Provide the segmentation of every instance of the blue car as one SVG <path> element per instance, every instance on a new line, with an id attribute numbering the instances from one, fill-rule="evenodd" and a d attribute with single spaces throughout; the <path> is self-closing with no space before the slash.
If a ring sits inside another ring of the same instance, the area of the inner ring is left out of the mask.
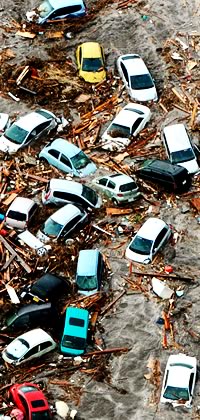
<path id="1" fill-rule="evenodd" d="M 64 172 L 70 173 L 76 176 L 80 177 L 84 177 L 93 173 L 96 171 L 96 166 L 83 151 L 73 144 L 62 138 L 58 138 L 51 143 L 44 147 L 39 154 L 39 158 L 44 161 L 46 161 L 50 164 L 56 167 Z"/>
<path id="2" fill-rule="evenodd" d="M 89 313 L 87 310 L 74 307 L 68 307 L 66 310 L 66 314 L 65 321 L 64 330 L 60 346 L 61 351 L 64 355 L 73 356 L 78 356 L 84 353 L 86 347 L 88 330 L 89 320 Z"/>
<path id="3" fill-rule="evenodd" d="M 40 3 L 37 8 L 30 12 L 27 12 L 26 15 L 28 21 L 33 21 L 37 23 L 42 24 L 49 21 L 55 21 L 59 19 L 63 19 L 77 17 L 83 17 L 86 13 L 86 6 L 84 0 L 45 0 Z"/>

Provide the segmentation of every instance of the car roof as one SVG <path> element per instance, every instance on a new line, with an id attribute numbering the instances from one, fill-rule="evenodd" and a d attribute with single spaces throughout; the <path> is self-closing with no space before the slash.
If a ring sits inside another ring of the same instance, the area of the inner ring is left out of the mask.
<path id="1" fill-rule="evenodd" d="M 162 229 L 163 228 L 166 226 L 166 223 L 160 219 L 156 218 L 149 218 L 142 226 L 137 233 L 137 234 L 145 239 L 154 240 Z"/>
<path id="2" fill-rule="evenodd" d="M 52 148 L 52 147 L 65 154 L 70 158 L 74 156 L 82 150 L 73 144 L 62 138 L 58 138 L 46 146 L 46 147 L 50 148 L 48 147 Z"/>
<path id="3" fill-rule="evenodd" d="M 49 2 L 52 6 L 53 8 L 57 10 L 58 9 L 64 7 L 76 5 L 81 3 L 82 5 L 83 3 L 83 1 L 81 0 L 49 0 Z"/>
<path id="4" fill-rule="evenodd" d="M 67 204 L 61 208 L 51 215 L 50 218 L 56 222 L 62 225 L 64 225 L 66 224 L 68 220 L 70 220 L 76 216 L 81 214 L 81 212 L 79 208 L 72 204 Z"/>
<path id="5" fill-rule="evenodd" d="M 23 197 L 16 197 L 13 201 L 8 210 L 13 210 L 25 213 L 36 203 L 31 199 Z"/>
<path id="6" fill-rule="evenodd" d="M 31 330 L 17 337 L 17 339 L 22 338 L 28 342 L 30 346 L 36 345 L 40 343 L 41 342 L 47 341 L 51 339 L 52 340 L 51 336 L 41 328 L 37 328 L 32 330 Z"/>
<path id="7" fill-rule="evenodd" d="M 191 147 L 187 133 L 184 124 L 173 124 L 175 125 L 170 125 L 165 127 L 163 131 L 165 135 L 170 152 L 174 152 L 177 151 Z"/>
<path id="8" fill-rule="evenodd" d="M 143 162 L 142 169 L 145 169 L 146 167 L 150 167 L 153 169 L 158 169 L 161 171 L 163 171 L 171 174 L 174 175 L 181 172 L 185 172 L 186 170 L 185 168 L 178 165 L 173 164 L 170 162 L 166 160 L 152 159 L 154 160 L 145 160 L 145 162 Z"/>
<path id="9" fill-rule="evenodd" d="M 82 44 L 81 43 L 83 58 L 98 58 L 102 56 L 101 52 L 101 48 L 99 43 L 97 42 L 86 42 Z"/>
<path id="10" fill-rule="evenodd" d="M 140 115 L 133 111 L 125 109 L 122 109 L 116 116 L 112 122 L 111 124 L 113 124 L 113 123 L 128 127 L 132 127 L 133 123 L 137 120 Z"/>
<path id="11" fill-rule="evenodd" d="M 68 333 L 70 336 L 70 334 L 78 337 L 82 337 L 87 335 L 87 330 L 89 318 L 89 314 L 88 310 L 80 308 L 74 307 L 68 307 L 66 310 L 66 316 L 64 330 L 64 334 Z M 84 326 L 79 326 L 73 325 L 69 322 L 70 318 L 75 318 L 84 320 Z"/>
<path id="12" fill-rule="evenodd" d="M 77 275 L 83 276 L 86 275 L 95 275 L 97 270 L 97 265 L 99 253 L 99 250 L 95 249 L 90 249 L 88 250 L 81 250 L 79 253 L 77 268 Z"/>
<path id="13" fill-rule="evenodd" d="M 133 76 L 134 75 L 138 75 L 150 73 L 146 66 L 143 60 L 139 55 L 135 54 L 128 54 L 120 57 L 120 58 L 125 66 L 129 74 Z"/>
<path id="14" fill-rule="evenodd" d="M 27 131 L 31 131 L 40 124 L 47 121 L 47 118 L 43 117 L 45 116 L 41 114 L 34 111 L 32 112 L 19 118 L 14 124 L 23 129 Z"/>
<path id="15" fill-rule="evenodd" d="M 135 180 L 129 176 L 124 174 L 117 173 L 115 174 L 109 175 L 105 175 L 105 179 L 106 178 L 110 180 L 115 182 L 116 186 L 120 186 L 124 184 L 130 183 L 131 182 L 135 182 Z M 104 178 L 103 176 L 102 178 Z"/>
<path id="16" fill-rule="evenodd" d="M 83 185 L 80 183 L 73 181 L 64 179 L 52 178 L 49 183 L 49 185 L 50 189 L 62 191 L 69 191 L 75 193 L 73 194 L 77 194 L 81 195 L 83 189 Z"/>
<path id="17" fill-rule="evenodd" d="M 196 357 L 187 356 L 183 354 L 180 354 L 176 355 L 170 355 L 167 364 L 167 369 L 169 369 L 169 371 L 167 383 L 169 386 L 173 386 L 182 387 L 180 388 L 188 387 L 189 383 L 190 376 L 192 369 L 187 367 L 187 365 L 193 367 L 191 368 L 195 368 L 197 363 Z M 177 364 L 174 366 L 172 365 Z"/>
<path id="18" fill-rule="evenodd" d="M 49 309 L 53 306 L 52 305 L 51 303 L 46 303 L 38 305 L 36 304 L 29 304 L 25 305 L 22 307 L 12 315 L 16 315 L 18 316 L 24 314 L 28 314 L 26 313 L 33 312 L 48 309 Z"/>

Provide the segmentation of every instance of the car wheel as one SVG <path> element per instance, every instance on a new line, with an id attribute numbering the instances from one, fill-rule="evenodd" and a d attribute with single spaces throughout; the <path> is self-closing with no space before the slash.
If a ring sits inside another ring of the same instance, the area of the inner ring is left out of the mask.
<path id="1" fill-rule="evenodd" d="M 48 163 L 48 160 L 46 158 L 42 157 L 40 158 L 40 162 L 44 163 Z"/>
<path id="2" fill-rule="evenodd" d="M 113 198 L 112 201 L 114 205 L 118 206 L 119 204 L 117 200 Z"/>

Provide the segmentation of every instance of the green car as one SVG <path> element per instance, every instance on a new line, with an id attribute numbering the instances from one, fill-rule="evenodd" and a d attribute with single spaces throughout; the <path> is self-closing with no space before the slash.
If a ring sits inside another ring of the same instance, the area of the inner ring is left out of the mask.
<path id="1" fill-rule="evenodd" d="M 73 307 L 67 307 L 66 312 L 64 330 L 60 346 L 61 352 L 65 355 L 74 356 L 78 356 L 84 353 L 86 347 L 88 330 L 89 320 L 89 312 L 84 309 Z"/>

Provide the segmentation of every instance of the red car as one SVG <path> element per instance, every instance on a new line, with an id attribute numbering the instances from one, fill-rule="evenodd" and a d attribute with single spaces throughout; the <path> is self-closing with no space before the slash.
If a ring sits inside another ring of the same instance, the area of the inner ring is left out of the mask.
<path id="1" fill-rule="evenodd" d="M 12 386 L 9 391 L 12 399 L 14 403 L 24 414 L 25 420 L 48 420 L 52 419 L 50 409 L 47 401 L 43 393 L 36 384 L 26 382 L 28 383 L 16 384 Z"/>

